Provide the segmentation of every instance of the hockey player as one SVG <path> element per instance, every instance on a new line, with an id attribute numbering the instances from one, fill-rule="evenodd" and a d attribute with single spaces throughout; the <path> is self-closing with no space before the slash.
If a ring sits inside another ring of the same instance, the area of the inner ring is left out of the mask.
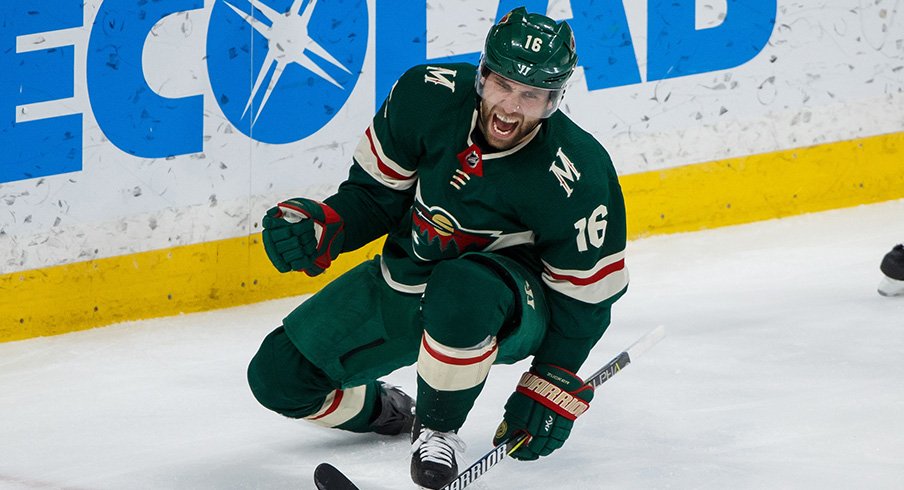
<path id="1" fill-rule="evenodd" d="M 490 29 L 479 66 L 461 63 L 414 66 L 400 78 L 360 139 L 347 180 L 324 203 L 304 198 L 288 199 L 269 210 L 263 220 L 263 244 L 277 270 L 321 274 L 338 255 L 387 234 L 381 255 L 348 271 L 296 308 L 263 342 L 250 364 L 247 378 L 259 403 L 286 416 L 349 431 L 412 435 L 411 475 L 416 484 L 438 489 L 457 475 L 456 452 L 463 448 L 458 433 L 494 364 L 509 364 L 532 357 L 531 365 L 508 400 L 494 443 L 526 431 L 532 438 L 512 455 L 526 461 L 550 454 L 566 442 L 576 418 L 588 408 L 594 392 L 576 374 L 610 322 L 610 307 L 626 290 L 628 277 L 624 262 L 626 230 L 623 196 L 610 157 L 600 144 L 557 109 L 577 61 L 571 27 L 522 8 L 511 11 Z M 377 379 L 412 362 L 417 364 L 416 420 L 411 397 Z"/>
<path id="2" fill-rule="evenodd" d="M 880 267 L 883 276 L 878 287 L 879 294 L 885 296 L 904 296 L 904 244 L 898 244 L 889 252 L 883 258 Z"/>

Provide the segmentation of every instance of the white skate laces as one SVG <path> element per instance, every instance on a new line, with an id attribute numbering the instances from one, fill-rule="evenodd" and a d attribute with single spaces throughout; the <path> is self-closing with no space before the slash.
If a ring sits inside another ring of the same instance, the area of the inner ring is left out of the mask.
<path id="1" fill-rule="evenodd" d="M 452 468 L 455 464 L 455 450 L 462 452 L 467 448 L 464 442 L 455 432 L 439 432 L 426 428 L 422 428 L 419 437 L 412 442 L 411 453 L 416 453 L 421 462 L 431 462 Z"/>

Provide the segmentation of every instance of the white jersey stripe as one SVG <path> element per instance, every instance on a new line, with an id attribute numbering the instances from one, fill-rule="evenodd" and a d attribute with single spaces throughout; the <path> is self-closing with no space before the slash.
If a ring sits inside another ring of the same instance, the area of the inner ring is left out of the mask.
<path id="1" fill-rule="evenodd" d="M 381 144 L 376 136 L 373 125 L 370 125 L 360 140 L 354 154 L 355 161 L 369 174 L 376 180 L 386 186 L 398 190 L 404 190 L 410 188 L 417 180 L 415 171 L 407 170 L 385 155 Z"/>
<path id="2" fill-rule="evenodd" d="M 304 419 L 318 425 L 326 427 L 334 427 L 346 422 L 360 413 L 363 408 L 366 394 L 366 386 L 358 386 L 342 390 L 335 390 L 327 396 L 320 410 Z"/>
<path id="3" fill-rule="evenodd" d="M 424 332 L 417 363 L 417 373 L 431 387 L 440 391 L 458 391 L 475 387 L 484 382 L 498 353 L 497 344 L 495 337 L 489 337 L 483 342 L 475 346 L 467 348 L 454 348 L 441 344 Z"/>
<path id="4" fill-rule="evenodd" d="M 624 260 L 626 254 L 622 251 L 602 258 L 590 270 L 580 270 L 558 269 L 544 261 L 544 270 L 542 277 L 545 284 L 553 290 L 583 302 L 593 304 L 602 302 L 612 297 L 624 289 L 630 280 Z"/>

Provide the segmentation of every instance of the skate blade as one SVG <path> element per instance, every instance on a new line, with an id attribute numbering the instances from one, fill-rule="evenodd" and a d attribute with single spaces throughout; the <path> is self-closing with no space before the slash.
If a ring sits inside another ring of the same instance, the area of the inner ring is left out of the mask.
<path id="1" fill-rule="evenodd" d="M 895 280 L 887 277 L 883 277 L 878 287 L 878 293 L 883 296 L 887 297 L 904 296 L 904 281 Z"/>

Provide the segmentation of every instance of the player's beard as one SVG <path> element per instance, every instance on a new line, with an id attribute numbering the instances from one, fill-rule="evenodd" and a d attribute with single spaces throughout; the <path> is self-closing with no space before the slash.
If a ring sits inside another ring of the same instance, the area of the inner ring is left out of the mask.
<path id="1" fill-rule="evenodd" d="M 481 99 L 479 104 L 478 127 L 488 143 L 494 148 L 501 151 L 511 149 L 525 140 L 542 120 L 535 118 L 530 118 L 518 113 L 507 113 L 497 105 L 490 108 L 485 99 Z"/>

